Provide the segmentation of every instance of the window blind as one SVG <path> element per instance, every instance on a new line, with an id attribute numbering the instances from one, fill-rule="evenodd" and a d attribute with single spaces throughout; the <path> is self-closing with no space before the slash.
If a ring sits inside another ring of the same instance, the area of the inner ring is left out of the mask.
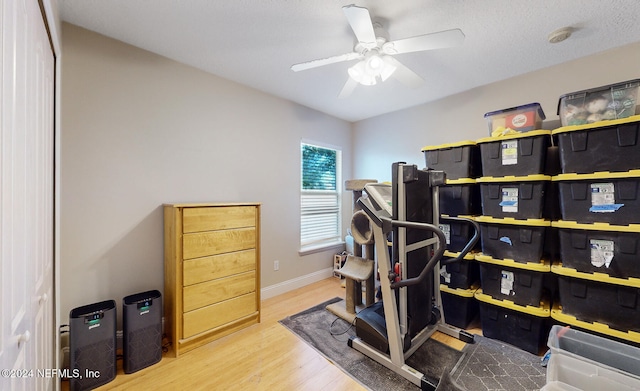
<path id="1" fill-rule="evenodd" d="M 301 182 L 301 229 L 300 238 L 301 246 L 307 246 L 340 240 L 341 235 L 340 214 L 339 179 L 340 167 L 340 151 L 302 143 L 301 145 L 302 159 Z"/>

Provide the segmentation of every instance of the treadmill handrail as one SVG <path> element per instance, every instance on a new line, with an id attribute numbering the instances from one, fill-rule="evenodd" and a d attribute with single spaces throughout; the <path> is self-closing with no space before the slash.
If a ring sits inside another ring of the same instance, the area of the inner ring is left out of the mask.
<path id="1" fill-rule="evenodd" d="M 393 226 L 426 230 L 433 232 L 437 237 L 439 241 L 439 244 L 434 253 L 420 273 L 417 277 L 405 279 L 396 282 L 391 281 L 390 285 L 391 289 L 395 289 L 408 286 L 420 284 L 429 274 L 435 267 L 441 258 L 445 250 L 443 243 L 446 243 L 446 237 L 440 228 L 432 224 L 417 222 L 392 220 L 388 218 L 382 217 L 381 218 L 383 225 L 387 224 Z"/>
<path id="2" fill-rule="evenodd" d="M 445 249 L 446 237 L 439 227 L 432 224 L 426 223 L 407 221 L 392 220 L 388 214 L 382 210 L 376 211 L 369 198 L 360 197 L 357 202 L 367 214 L 373 223 L 382 229 L 383 234 L 385 235 L 391 231 L 393 226 L 427 230 L 434 232 L 440 242 L 434 253 L 418 276 L 398 281 L 397 282 L 391 281 L 390 287 L 394 289 L 402 287 L 420 284 L 429 274 L 435 267 L 443 256 Z M 474 227 L 474 234 L 470 240 L 456 258 L 443 262 L 443 265 L 460 261 L 474 247 L 478 240 L 480 229 L 478 223 L 471 219 L 456 217 L 440 217 L 444 220 L 462 221 L 469 223 Z"/>
<path id="3" fill-rule="evenodd" d="M 466 218 L 449 216 L 445 217 L 440 216 L 440 221 L 447 220 L 454 221 L 458 221 L 471 224 L 474 229 L 474 234 L 457 256 L 457 257 L 446 260 L 441 262 L 441 266 L 442 266 L 457 262 L 462 260 L 467 254 L 470 251 L 474 248 L 480 237 L 480 227 L 478 223 L 472 219 Z"/>

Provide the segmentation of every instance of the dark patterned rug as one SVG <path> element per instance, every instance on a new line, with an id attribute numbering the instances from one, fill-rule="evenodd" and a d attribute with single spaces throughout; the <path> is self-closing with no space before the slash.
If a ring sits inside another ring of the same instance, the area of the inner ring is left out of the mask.
<path id="1" fill-rule="evenodd" d="M 407 360 L 407 364 L 424 373 L 426 377 L 439 386 L 436 391 L 458 391 L 539 390 L 545 383 L 545 370 L 540 365 L 538 357 L 506 344 L 479 336 L 475 336 L 476 343 L 469 345 L 461 352 L 430 338 Z M 327 305 L 343 299 L 335 298 L 282 320 L 280 323 L 306 342 L 330 361 L 365 387 L 373 391 L 418 390 L 417 386 L 385 367 L 347 345 L 348 339 L 356 334 L 354 328 L 348 323 L 325 309 Z"/>
<path id="2" fill-rule="evenodd" d="M 468 344 L 464 350 L 465 354 L 451 375 L 452 381 L 463 389 L 471 391 L 479 390 L 496 391 L 539 391 L 546 383 L 546 368 L 542 367 L 540 357 L 500 341 L 475 335 L 475 344 Z"/>

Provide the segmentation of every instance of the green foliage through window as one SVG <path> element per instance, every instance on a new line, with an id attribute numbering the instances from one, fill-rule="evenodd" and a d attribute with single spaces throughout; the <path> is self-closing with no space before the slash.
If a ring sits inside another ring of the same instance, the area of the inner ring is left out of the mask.
<path id="1" fill-rule="evenodd" d="M 302 148 L 302 190 L 331 190 L 335 191 L 337 188 L 336 168 L 337 160 L 337 151 L 330 149 L 315 146 L 306 144 L 301 144 Z"/>

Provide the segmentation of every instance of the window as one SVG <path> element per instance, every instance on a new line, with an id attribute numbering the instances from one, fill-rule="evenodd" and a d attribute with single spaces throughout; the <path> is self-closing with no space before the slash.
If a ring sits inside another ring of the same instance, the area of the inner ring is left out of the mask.
<path id="1" fill-rule="evenodd" d="M 341 151 L 339 150 L 305 143 L 301 143 L 301 225 L 300 244 L 303 249 L 311 247 L 318 247 L 329 244 L 334 244 L 341 241 L 341 220 L 340 193 Z"/>

